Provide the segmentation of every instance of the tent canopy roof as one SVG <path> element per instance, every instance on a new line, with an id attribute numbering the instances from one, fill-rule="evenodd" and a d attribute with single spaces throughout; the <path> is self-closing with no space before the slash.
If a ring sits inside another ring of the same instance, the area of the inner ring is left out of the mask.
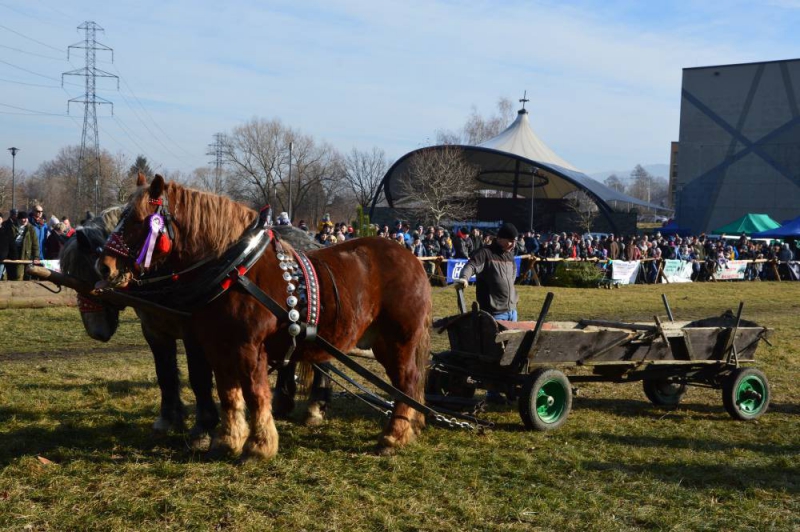
<path id="1" fill-rule="evenodd" d="M 740 233 L 750 234 L 764 231 L 780 227 L 780 224 L 774 220 L 769 215 L 763 214 L 746 214 L 746 215 L 732 222 L 713 231 L 712 234 L 742 234 Z"/>
<path id="2" fill-rule="evenodd" d="M 756 238 L 800 238 L 800 215 L 796 219 L 790 220 L 778 228 L 771 229 L 754 233 L 752 236 Z"/>
<path id="3" fill-rule="evenodd" d="M 519 197 L 531 197 L 532 189 L 535 199 L 560 199 L 580 189 L 591 196 L 601 209 L 610 211 L 609 202 L 620 202 L 662 211 L 670 210 L 629 196 L 608 187 L 585 174 L 560 157 L 543 142 L 531 128 L 527 111 L 522 109 L 513 123 L 499 135 L 476 146 L 463 145 L 459 146 L 442 145 L 429 147 L 413 151 L 400 158 L 389 170 L 382 180 L 383 191 L 390 206 L 412 199 L 403 197 L 402 182 L 406 177 L 411 159 L 415 154 L 428 150 L 455 148 L 461 149 L 467 161 L 479 168 L 478 180 L 479 188 L 507 192 Z"/>

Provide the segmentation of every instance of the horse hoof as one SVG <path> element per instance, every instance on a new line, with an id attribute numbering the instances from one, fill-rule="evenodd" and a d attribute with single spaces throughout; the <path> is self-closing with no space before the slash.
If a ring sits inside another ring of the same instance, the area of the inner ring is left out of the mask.
<path id="1" fill-rule="evenodd" d="M 172 423 L 163 417 L 159 417 L 153 424 L 152 428 L 152 432 L 154 436 L 158 437 L 162 437 L 167 435 L 172 429 Z"/>
<path id="2" fill-rule="evenodd" d="M 259 445 L 249 441 L 245 446 L 239 460 L 242 463 L 252 461 L 267 461 L 275 457 L 277 453 L 277 447 L 270 448 L 269 446 L 263 444 Z"/>
<path id="3" fill-rule="evenodd" d="M 314 427 L 321 426 L 325 422 L 325 418 L 324 414 L 316 414 L 308 413 L 308 414 L 304 422 L 305 426 L 310 427 Z"/>
<path id="4" fill-rule="evenodd" d="M 229 460 L 236 457 L 236 453 L 234 453 L 232 449 L 222 446 L 214 447 L 212 442 L 212 447 L 205 453 L 204 458 L 207 461 L 224 461 Z"/>
<path id="5" fill-rule="evenodd" d="M 193 452 L 204 452 L 209 451 L 211 444 L 211 436 L 207 432 L 197 433 L 192 433 L 189 438 L 188 445 L 189 449 Z"/>
<path id="6" fill-rule="evenodd" d="M 397 448 L 383 445 L 379 443 L 376 448 L 376 454 L 379 456 L 394 456 L 397 452 Z"/>

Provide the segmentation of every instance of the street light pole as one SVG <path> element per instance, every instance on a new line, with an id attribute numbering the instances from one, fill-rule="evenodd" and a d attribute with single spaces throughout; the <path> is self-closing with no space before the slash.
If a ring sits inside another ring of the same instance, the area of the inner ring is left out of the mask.
<path id="1" fill-rule="evenodd" d="M 288 211 L 289 221 L 292 222 L 292 160 L 293 142 L 289 142 L 289 160 L 288 183 Z"/>
<path id="2" fill-rule="evenodd" d="M 20 151 L 19 148 L 13 147 L 7 149 L 12 153 L 12 190 L 11 207 L 12 209 L 16 208 L 15 195 L 15 157 L 18 151 Z"/>

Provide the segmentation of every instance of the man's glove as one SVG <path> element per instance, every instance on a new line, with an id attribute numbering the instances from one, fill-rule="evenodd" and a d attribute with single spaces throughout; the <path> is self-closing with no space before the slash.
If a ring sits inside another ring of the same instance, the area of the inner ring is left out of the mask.
<path id="1" fill-rule="evenodd" d="M 468 283 L 467 279 L 457 278 L 455 278 L 452 286 L 457 289 L 462 289 L 467 287 Z"/>

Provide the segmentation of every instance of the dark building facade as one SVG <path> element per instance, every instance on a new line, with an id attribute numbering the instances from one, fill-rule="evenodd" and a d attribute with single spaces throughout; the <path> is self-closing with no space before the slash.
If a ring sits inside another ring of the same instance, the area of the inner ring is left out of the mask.
<path id="1" fill-rule="evenodd" d="M 749 213 L 767 214 L 779 221 L 796 217 L 800 210 L 800 60 L 791 60 L 683 69 L 683 75 L 678 160 L 674 194 L 677 220 L 680 226 L 695 232 L 710 231 Z"/>

